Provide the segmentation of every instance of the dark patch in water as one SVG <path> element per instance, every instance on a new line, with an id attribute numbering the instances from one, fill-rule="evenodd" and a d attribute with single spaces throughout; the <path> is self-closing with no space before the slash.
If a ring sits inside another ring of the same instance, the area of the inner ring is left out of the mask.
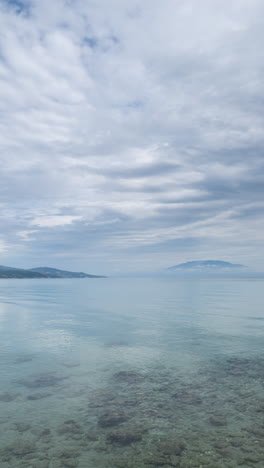
<path id="1" fill-rule="evenodd" d="M 214 414 L 216 415 L 211 416 L 209 420 L 212 425 L 217 426 L 223 426 L 227 425 L 227 420 L 224 416 Z"/>
<path id="2" fill-rule="evenodd" d="M 192 392 L 184 390 L 180 390 L 173 394 L 173 398 L 175 398 L 180 404 L 195 405 L 193 406 L 199 405 L 202 403 L 202 399 L 196 394 Z"/>
<path id="3" fill-rule="evenodd" d="M 128 417 L 122 412 L 114 411 L 110 412 L 107 412 L 101 415 L 98 421 L 98 425 L 103 428 L 115 426 L 127 421 Z"/>
<path id="4" fill-rule="evenodd" d="M 23 422 L 18 422 L 20 423 L 15 423 L 15 427 L 18 432 L 22 433 L 28 431 L 31 427 L 31 425 Z"/>
<path id="5" fill-rule="evenodd" d="M 29 400 L 33 401 L 42 399 L 52 396 L 52 394 L 50 393 L 34 393 L 36 394 L 31 394 L 27 396 L 27 400 Z"/>
<path id="6" fill-rule="evenodd" d="M 55 468 L 81 466 L 101 468 L 153 468 L 157 467 L 170 468 L 174 467 L 181 468 L 263 468 L 264 410 L 263 388 L 264 374 L 264 359 L 260 357 L 253 359 L 235 356 L 213 359 L 194 371 L 181 372 L 177 369 L 165 370 L 158 366 L 149 369 L 147 373 L 142 373 L 132 370 L 123 370 L 106 379 L 104 388 L 87 392 L 88 403 L 85 394 L 72 413 L 73 419 L 69 419 L 60 424 L 55 438 L 53 427 L 40 430 L 32 429 L 30 433 L 26 434 L 26 426 L 21 426 L 26 436 L 35 436 L 37 451 L 26 453 L 28 447 L 12 450 L 9 445 L 1 450 L 2 463 L 7 462 L 11 468 L 29 467 L 40 468 L 51 461 Z M 55 449 L 59 439 L 59 450 Z M 49 461 L 45 459 L 48 452 Z"/>
<path id="7" fill-rule="evenodd" d="M 169 434 L 167 441 L 166 439 L 157 444 L 156 453 L 149 457 L 144 460 L 148 465 L 157 466 L 164 466 L 168 467 L 173 466 L 180 466 L 181 457 L 183 453 L 186 448 L 186 443 L 176 438 L 171 438 Z"/>
<path id="8" fill-rule="evenodd" d="M 144 379 L 143 375 L 140 373 L 136 371 L 119 371 L 113 375 L 113 378 L 118 382 L 123 383 L 127 383 L 131 384 L 138 383 L 142 382 Z"/>
<path id="9" fill-rule="evenodd" d="M 112 390 L 102 389 L 98 389 L 100 390 L 94 391 L 92 392 L 89 397 L 89 407 L 93 408 L 97 408 L 104 407 L 104 408 L 116 399 L 117 394 L 115 392 L 114 394 Z"/>
<path id="10" fill-rule="evenodd" d="M 60 460 L 61 465 L 59 466 L 63 467 L 72 468 L 78 467 L 79 463 L 78 458 L 80 455 L 80 451 L 76 449 L 65 449 L 54 452 L 54 456 L 59 460 Z"/>
<path id="11" fill-rule="evenodd" d="M 17 358 L 14 362 L 14 364 L 21 364 L 25 363 L 30 362 L 33 360 L 33 356 L 28 356 L 24 355 L 26 356 L 21 356 Z"/>
<path id="12" fill-rule="evenodd" d="M 57 430 L 58 434 L 62 435 L 63 434 L 69 434 L 71 435 L 76 434 L 80 434 L 82 433 L 82 429 L 80 425 L 74 420 L 67 420 L 60 426 L 59 426 Z"/>
<path id="13" fill-rule="evenodd" d="M 113 341 L 107 342 L 103 345 L 108 348 L 121 347 L 128 347 L 129 345 L 129 343 L 122 340 L 115 340 L 117 341 Z"/>
<path id="14" fill-rule="evenodd" d="M 24 386 L 28 388 L 41 388 L 57 386 L 58 384 L 68 378 L 69 377 L 58 377 L 51 374 L 43 374 L 37 377 L 33 377 L 19 380 L 15 383 L 17 383 Z"/>
<path id="15" fill-rule="evenodd" d="M 109 443 L 116 444 L 124 446 L 125 445 L 129 445 L 133 443 L 138 442 L 142 439 L 142 432 L 136 430 L 136 429 L 129 430 L 123 429 L 119 429 L 121 430 L 116 430 L 109 433 L 107 437 L 107 440 Z"/>
<path id="16" fill-rule="evenodd" d="M 35 444 L 32 442 L 24 440 L 16 440 L 11 444 L 5 447 L 1 450 L 2 459 L 5 461 L 9 461 L 13 457 L 18 457 L 18 458 L 27 456 L 32 453 L 35 452 L 36 448 Z"/>
<path id="17" fill-rule="evenodd" d="M 71 368 L 80 367 L 80 363 L 78 362 L 64 362 L 63 365 L 64 367 Z"/>
<path id="18" fill-rule="evenodd" d="M 3 402 L 8 403 L 13 401 L 20 395 L 16 393 L 12 393 L 6 392 L 1 394 L 0 395 L 0 401 Z"/>

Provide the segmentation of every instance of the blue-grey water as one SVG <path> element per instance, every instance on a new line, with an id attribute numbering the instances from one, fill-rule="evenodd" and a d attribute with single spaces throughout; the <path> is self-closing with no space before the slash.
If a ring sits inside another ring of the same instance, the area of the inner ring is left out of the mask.
<path id="1" fill-rule="evenodd" d="M 70 467 L 91 468 L 179 468 L 264 467 L 264 281 L 260 279 L 127 279 L 107 279 L 90 280 L 0 280 L 0 356 L 1 378 L 0 401 L 0 468 L 48 468 Z"/>

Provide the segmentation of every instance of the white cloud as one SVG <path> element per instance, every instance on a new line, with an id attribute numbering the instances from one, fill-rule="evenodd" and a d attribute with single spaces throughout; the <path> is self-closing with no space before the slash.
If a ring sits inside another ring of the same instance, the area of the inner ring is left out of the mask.
<path id="1" fill-rule="evenodd" d="M 262 232 L 260 218 L 263 212 L 259 204 L 263 195 L 262 183 L 263 115 L 262 109 L 263 81 L 262 25 L 260 19 L 264 12 L 261 0 L 173 1 L 102 0 L 99 5 L 92 1 L 32 0 L 29 11 L 20 12 L 7 2 L 0 5 L 0 78 L 1 185 L 0 189 L 2 237 L 5 247 L 14 260 L 22 255 L 29 261 L 40 261 L 44 250 L 46 259 L 54 260 L 54 251 L 61 256 L 56 244 L 66 242 L 67 255 L 82 259 L 80 252 L 102 255 L 111 262 L 120 250 L 119 262 L 131 265 L 145 257 L 154 268 L 163 259 L 196 255 L 198 245 L 201 256 L 221 252 L 225 237 L 225 248 L 234 251 L 235 261 L 247 251 L 247 263 L 255 263 Z M 157 253 L 150 258 L 141 250 L 148 245 L 156 245 Z M 233 236 L 239 236 L 239 249 L 234 248 Z M 262 252 L 257 261 L 260 265 L 263 260 Z M 175 252 L 179 240 L 181 252 Z M 105 268 L 101 259 L 100 268 Z"/>
<path id="2" fill-rule="evenodd" d="M 43 216 L 34 218 L 31 222 L 30 224 L 33 226 L 43 227 L 47 227 L 51 228 L 59 226 L 63 226 L 71 224 L 82 219 L 80 216 L 47 216 Z"/>

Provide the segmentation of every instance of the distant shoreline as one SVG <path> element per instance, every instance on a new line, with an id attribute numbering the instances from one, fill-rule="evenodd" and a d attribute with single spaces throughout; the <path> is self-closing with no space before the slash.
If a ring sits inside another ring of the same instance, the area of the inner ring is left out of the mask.
<path id="1" fill-rule="evenodd" d="M 22 277 L 18 276 L 9 276 L 3 277 L 5 276 L 0 276 L 0 280 L 5 279 L 34 279 L 38 280 L 45 279 L 50 280 L 69 279 L 84 279 L 82 280 L 97 279 L 108 278 L 108 276 L 100 276 L 82 277 L 60 277 L 56 276 L 52 277 L 42 275 L 44 276 L 40 277 L 34 277 L 36 276 L 29 277 L 31 276 L 25 277 L 27 276 Z"/>
<path id="2" fill-rule="evenodd" d="M 40 267 L 28 269 L 9 267 L 0 265 L 0 279 L 53 279 L 57 279 L 68 278 L 66 279 L 74 278 L 83 279 L 106 278 L 106 276 L 100 275 L 93 275 L 82 272 L 75 272 L 64 270 L 59 269 L 51 267 Z"/>

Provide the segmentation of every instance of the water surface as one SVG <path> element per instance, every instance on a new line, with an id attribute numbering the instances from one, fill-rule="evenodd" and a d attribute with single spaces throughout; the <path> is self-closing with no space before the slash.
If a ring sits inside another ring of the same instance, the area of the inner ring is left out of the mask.
<path id="1" fill-rule="evenodd" d="M 264 339 L 263 280 L 249 279 L 208 280 L 188 279 L 107 279 L 24 280 L 0 280 L 0 358 L 1 375 L 0 404 L 0 468 L 50 468 L 69 467 L 92 468 L 172 468 L 264 467 L 263 439 L 264 435 Z"/>

